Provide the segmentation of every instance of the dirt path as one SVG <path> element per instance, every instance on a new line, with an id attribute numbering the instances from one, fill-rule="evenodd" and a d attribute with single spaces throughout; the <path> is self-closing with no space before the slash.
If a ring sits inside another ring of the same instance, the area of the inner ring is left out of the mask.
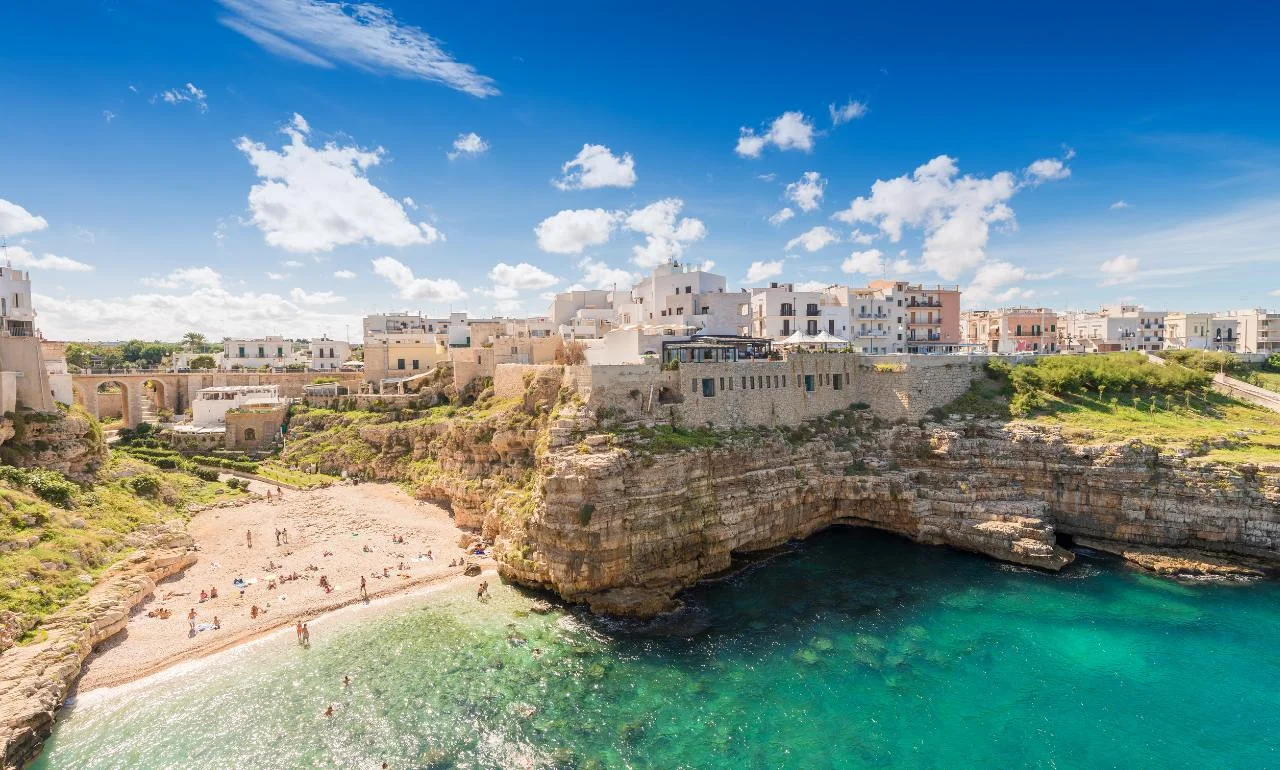
<path id="1" fill-rule="evenodd" d="M 283 500 L 267 503 L 265 499 L 238 507 L 214 509 L 197 514 L 187 527 L 200 550 L 198 563 L 159 585 L 153 597 L 137 607 L 124 631 L 102 645 L 88 660 L 78 686 L 79 691 L 122 684 L 182 661 L 197 658 L 361 600 L 360 579 L 365 576 L 369 597 L 385 596 L 429 583 L 462 578 L 460 531 L 443 508 L 414 500 L 394 485 L 363 484 L 303 492 L 284 491 Z M 219 597 L 200 602 L 200 594 L 216 587 Z M 191 633 L 187 613 L 196 610 L 197 633 Z M 171 612 L 170 618 L 148 617 L 148 613 L 163 608 Z M 288 542 L 277 545 L 275 532 L 287 529 Z M 322 575 L 333 586 L 328 592 L 319 585 Z M 243 591 L 232 583 L 239 577 L 247 583 Z M 488 569 L 492 560 L 470 558 Z M 296 572 L 300 579 L 277 582 Z M 393 543 L 393 535 L 403 536 L 404 543 Z M 250 617 L 253 606 L 260 608 L 256 618 Z M 216 616 L 220 628 L 210 628 Z M 246 544 L 246 530 L 253 545 Z"/>

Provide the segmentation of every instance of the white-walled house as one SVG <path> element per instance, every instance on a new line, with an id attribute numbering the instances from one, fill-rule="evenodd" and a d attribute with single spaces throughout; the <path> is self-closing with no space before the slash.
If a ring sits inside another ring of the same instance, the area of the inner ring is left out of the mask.
<path id="1" fill-rule="evenodd" d="M 279 336 L 267 336 L 260 338 L 226 338 L 223 342 L 223 359 L 219 362 L 223 370 L 243 369 L 257 369 L 264 366 L 275 367 L 282 367 L 296 362 L 294 342 Z"/>
<path id="2" fill-rule="evenodd" d="M 4 266 L 0 270 L 0 333 L 9 336 L 34 337 L 35 312 L 31 301 L 31 284 L 28 272 Z"/>
<path id="3" fill-rule="evenodd" d="M 340 369 L 343 363 L 350 358 L 351 349 L 349 343 L 325 338 L 311 339 L 309 346 L 310 357 L 309 368 L 313 371 L 336 371 Z"/>
<path id="4" fill-rule="evenodd" d="M 192 416 L 191 425 L 197 428 L 208 428 L 225 424 L 227 411 L 248 405 L 278 405 L 284 403 L 277 385 L 252 385 L 250 386 L 226 386 L 203 388 L 198 391 L 192 403 Z"/>

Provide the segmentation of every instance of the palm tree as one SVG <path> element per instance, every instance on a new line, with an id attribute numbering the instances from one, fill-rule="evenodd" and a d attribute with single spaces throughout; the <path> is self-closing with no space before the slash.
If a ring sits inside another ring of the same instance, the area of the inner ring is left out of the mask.
<path id="1" fill-rule="evenodd" d="M 205 335 L 193 331 L 183 334 L 183 342 L 186 348 L 194 352 L 200 352 L 206 343 Z"/>

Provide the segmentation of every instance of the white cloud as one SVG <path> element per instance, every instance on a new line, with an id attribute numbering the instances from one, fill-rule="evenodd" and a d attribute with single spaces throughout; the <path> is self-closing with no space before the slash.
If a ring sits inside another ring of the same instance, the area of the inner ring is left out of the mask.
<path id="1" fill-rule="evenodd" d="M 322 147 L 308 145 L 309 125 L 297 113 L 283 131 L 291 140 L 278 152 L 242 136 L 237 144 L 263 181 L 250 188 L 249 201 L 252 222 L 264 232 L 266 243 L 294 252 L 330 251 L 337 246 L 369 242 L 380 245 L 401 246 L 430 244 L 444 239 L 443 234 L 426 222 L 411 223 L 402 205 L 370 182 L 366 175 L 369 168 L 380 164 L 385 152 L 381 147 L 371 150 L 329 142 Z"/>
<path id="2" fill-rule="evenodd" d="M 627 289 L 638 281 L 640 277 L 627 270 L 610 267 L 602 261 L 593 260 L 589 257 L 582 259 L 577 265 L 582 271 L 584 284 L 593 288 L 602 289 L 612 289 L 616 287 Z"/>
<path id="3" fill-rule="evenodd" d="M 1111 204 L 1109 208 L 1112 210 L 1118 210 L 1130 208 L 1132 204 L 1130 204 L 1124 200 L 1118 200 Z"/>
<path id="4" fill-rule="evenodd" d="M 634 158 L 627 152 L 620 157 L 613 155 L 609 148 L 602 145 L 585 144 L 575 158 L 562 164 L 562 179 L 553 180 L 553 185 L 562 190 L 575 190 L 608 187 L 630 188 L 637 182 Z"/>
<path id="5" fill-rule="evenodd" d="M 0 199 L 0 235 L 10 236 L 43 230 L 48 227 L 48 222 L 43 217 L 32 214 L 21 206 L 4 199 Z"/>
<path id="6" fill-rule="evenodd" d="M 877 275 L 884 272 L 883 253 L 876 248 L 864 251 L 854 251 L 841 264 L 842 271 L 852 274 L 859 273 L 871 275 Z"/>
<path id="7" fill-rule="evenodd" d="M 832 125 L 837 126 L 865 116 L 869 110 L 865 103 L 850 99 L 845 105 L 838 107 L 835 103 L 829 104 L 829 112 L 831 117 Z"/>
<path id="8" fill-rule="evenodd" d="M 285 280 L 291 276 L 287 274 L 269 271 L 263 273 L 268 280 L 281 281 Z"/>
<path id="9" fill-rule="evenodd" d="M 453 151 L 446 154 L 451 161 L 463 155 L 470 156 L 476 156 L 488 151 L 490 144 L 473 131 L 465 134 L 460 134 L 453 142 Z M 412 199 L 406 198 L 407 205 L 412 206 Z"/>
<path id="10" fill-rule="evenodd" d="M 1278 290 L 1273 290 L 1267 293 L 1271 296 L 1280 296 L 1280 289 L 1276 289 Z"/>
<path id="11" fill-rule="evenodd" d="M 389 256 L 384 256 L 371 261 L 375 274 L 383 278 L 397 288 L 397 296 L 404 299 L 454 300 L 464 298 L 466 294 L 458 283 L 451 279 L 439 279 L 417 278 L 408 266 Z"/>
<path id="12" fill-rule="evenodd" d="M 613 229 L 621 219 L 623 214 L 602 209 L 582 209 L 578 210 L 563 210 L 545 219 L 534 228 L 539 248 L 548 252 L 566 254 L 580 254 L 587 247 L 599 245 L 607 242 Z"/>
<path id="13" fill-rule="evenodd" d="M 303 266 L 303 263 L 297 260 L 286 260 L 281 263 L 283 267 L 295 268 L 299 268 Z"/>
<path id="14" fill-rule="evenodd" d="M 172 289 L 185 287 L 196 288 L 221 288 L 221 275 L 211 267 L 203 266 L 176 269 L 165 276 L 160 278 L 148 277 L 141 278 L 141 283 L 146 286 L 157 288 Z"/>
<path id="15" fill-rule="evenodd" d="M 515 265 L 499 263 L 490 270 L 488 275 L 490 280 L 495 286 L 508 287 L 517 291 L 543 289 L 559 283 L 559 278 L 537 267 L 526 262 L 521 262 Z"/>
<path id="16" fill-rule="evenodd" d="M 834 218 L 847 223 L 868 223 L 876 225 L 893 242 L 900 241 L 905 226 L 924 230 L 923 268 L 937 272 L 944 280 L 953 280 L 983 262 L 992 225 L 1014 226 L 1014 213 L 1006 203 L 1019 189 L 1014 175 L 1006 170 L 987 178 L 960 175 L 954 159 L 942 155 L 917 168 L 913 173 L 889 180 L 878 180 L 872 185 L 871 196 L 856 198 L 849 208 L 836 214 Z"/>
<path id="17" fill-rule="evenodd" d="M 767 221 L 774 226 L 779 226 L 795 216 L 795 212 L 790 207 L 785 207 L 769 217 Z"/>
<path id="18" fill-rule="evenodd" d="M 824 226 L 816 226 L 787 242 L 785 250 L 789 251 L 800 245 L 807 251 L 812 253 L 820 250 L 833 243 L 839 242 L 840 236 L 833 230 Z"/>
<path id="19" fill-rule="evenodd" d="M 201 113 L 207 112 L 208 108 L 205 92 L 188 81 L 183 87 L 170 89 L 159 93 L 152 97 L 151 102 L 161 100 L 168 104 L 174 105 L 189 102 L 193 103 Z"/>
<path id="20" fill-rule="evenodd" d="M 332 67 L 335 60 L 369 72 L 439 83 L 480 98 L 500 93 L 491 79 L 478 73 L 474 67 L 457 61 L 443 49 L 438 41 L 419 28 L 398 23 L 391 11 L 369 2 L 352 3 L 323 0 L 218 0 L 233 15 L 220 18 L 222 24 L 244 35 L 274 54 L 315 66 Z"/>
<path id="21" fill-rule="evenodd" d="M 963 289 L 962 296 L 967 304 L 979 306 L 995 303 L 1006 303 L 1017 299 L 1031 296 L 1034 292 L 1017 286 L 1009 286 L 1023 281 L 1040 277 L 1031 275 L 1024 268 L 1005 261 L 994 261 L 982 265 L 975 273 L 968 286 Z"/>
<path id="22" fill-rule="evenodd" d="M 352 271 L 343 269 L 335 271 L 332 275 L 336 278 L 347 280 L 356 278 L 357 274 Z"/>
<path id="23" fill-rule="evenodd" d="M 1044 182 L 1061 180 L 1070 177 L 1071 171 L 1062 160 L 1054 158 L 1039 159 L 1030 164 L 1026 170 L 1026 174 L 1029 184 L 1036 185 Z"/>
<path id="24" fill-rule="evenodd" d="M 1098 267 L 1099 272 L 1105 276 L 1098 286 L 1109 286 L 1130 283 L 1136 280 L 1140 262 L 1139 258 L 1123 255 L 1119 255 L 1101 262 Z"/>
<path id="25" fill-rule="evenodd" d="M 403 205 L 407 208 L 412 209 L 416 209 L 417 205 L 415 201 L 412 197 L 406 196 L 402 199 Z"/>
<path id="26" fill-rule="evenodd" d="M 633 262 L 642 267 L 652 267 L 673 259 L 682 258 L 686 246 L 705 237 L 707 232 L 703 222 L 695 218 L 678 218 L 685 202 L 678 198 L 666 198 L 630 213 L 624 223 L 628 229 L 646 235 L 646 244 L 633 247 Z"/>
<path id="27" fill-rule="evenodd" d="M 819 208 L 822 200 L 827 182 L 818 172 L 810 171 L 804 173 L 799 181 L 788 184 L 785 189 L 785 197 L 795 203 L 804 212 L 810 212 Z"/>
<path id="28" fill-rule="evenodd" d="M 757 134 L 754 128 L 740 127 L 740 133 L 735 152 L 742 157 L 753 158 L 759 157 L 767 145 L 771 144 L 780 150 L 800 150 L 806 152 L 812 151 L 815 132 L 812 122 L 801 111 L 788 111 L 773 120 L 767 130 L 762 134 Z"/>
<path id="29" fill-rule="evenodd" d="M 808 292 L 821 291 L 832 285 L 828 282 L 815 280 L 795 283 L 794 287 L 797 292 Z"/>
<path id="30" fill-rule="evenodd" d="M 40 311 L 40 327 L 48 337 L 56 339 L 103 340 L 134 338 L 176 340 L 184 331 L 198 331 L 213 339 L 225 336 L 260 336 L 264 329 L 302 336 L 316 336 L 342 329 L 344 325 L 360 326 L 360 316 L 337 315 L 293 302 L 290 298 L 271 293 L 232 293 L 220 286 L 191 286 L 184 292 L 158 291 L 106 298 L 34 296 L 34 303 Z"/>
<path id="31" fill-rule="evenodd" d="M 290 293 L 291 299 L 295 302 L 304 305 L 320 305 L 339 304 L 345 301 L 345 298 L 337 295 L 331 291 L 308 292 L 300 288 L 293 288 Z"/>
<path id="32" fill-rule="evenodd" d="M 38 256 L 21 246 L 9 246 L 7 250 L 8 259 L 16 267 L 68 272 L 87 272 L 95 270 L 94 266 L 69 258 L 60 256 L 50 253 L 45 253 Z"/>
<path id="33" fill-rule="evenodd" d="M 110 124 L 115 117 L 117 117 L 115 113 L 109 110 L 103 110 L 102 114 L 107 124 Z"/>
<path id="34" fill-rule="evenodd" d="M 874 240 L 874 236 L 870 234 L 864 233 L 859 229 L 855 229 L 850 235 L 848 239 L 850 242 L 861 245 L 870 245 Z"/>
<path id="35" fill-rule="evenodd" d="M 768 173 L 756 175 L 756 179 L 767 182 L 771 182 L 775 181 L 776 177 L 776 173 Z"/>
<path id="36" fill-rule="evenodd" d="M 768 262 L 758 261 L 753 261 L 748 268 L 744 281 L 749 284 L 758 283 L 781 274 L 783 270 L 783 263 L 780 259 Z"/>

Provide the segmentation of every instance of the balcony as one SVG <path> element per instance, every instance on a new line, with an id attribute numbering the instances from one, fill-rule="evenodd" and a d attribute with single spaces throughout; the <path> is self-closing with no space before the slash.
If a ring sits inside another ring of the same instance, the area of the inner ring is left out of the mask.
<path id="1" fill-rule="evenodd" d="M 940 307 L 941 303 L 933 299 L 923 300 L 912 299 L 907 301 L 906 306 L 909 307 Z"/>
<path id="2" fill-rule="evenodd" d="M 907 320 L 907 326 L 942 326 L 942 319 L 931 320 L 919 319 L 921 320 Z"/>

